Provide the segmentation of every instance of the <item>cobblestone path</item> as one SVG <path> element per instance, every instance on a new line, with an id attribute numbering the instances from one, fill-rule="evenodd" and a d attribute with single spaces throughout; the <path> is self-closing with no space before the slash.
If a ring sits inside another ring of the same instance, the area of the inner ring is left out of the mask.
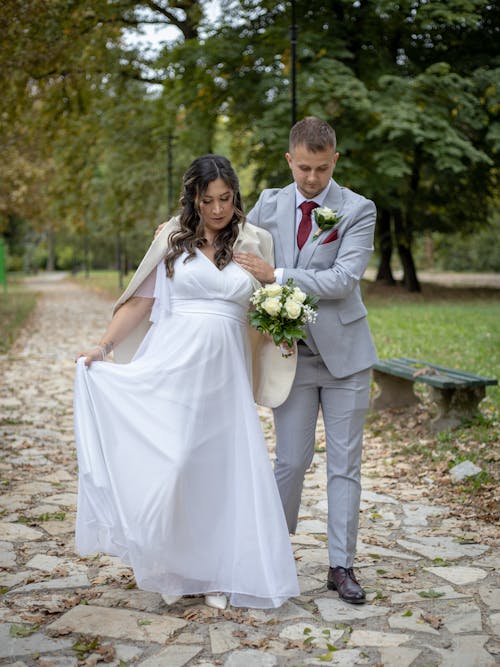
<path id="1" fill-rule="evenodd" d="M 275 611 L 229 609 L 222 612 L 205 607 L 201 598 L 186 598 L 167 608 L 160 595 L 137 590 L 130 570 L 116 559 L 100 555 L 82 559 L 74 553 L 73 535 L 77 487 L 72 422 L 72 389 L 75 351 L 96 340 L 109 316 L 111 303 L 68 282 L 39 280 L 41 296 L 31 324 L 9 354 L 0 358 L 0 664 L 18 667 L 66 667 L 104 665 L 158 667 L 208 666 L 255 667 L 330 665 L 348 667 L 361 665 L 407 667 L 489 667 L 499 662 L 500 595 L 494 571 L 498 568 L 498 550 L 491 539 L 476 539 L 459 519 L 450 516 L 446 507 L 425 504 L 416 488 L 401 489 L 398 498 L 382 493 L 376 479 L 367 475 L 364 481 L 357 573 L 369 594 L 368 604 L 356 607 L 342 602 L 324 586 L 327 569 L 325 470 L 324 454 L 318 453 L 307 477 L 298 532 L 293 540 L 302 594 Z M 273 435 L 269 411 L 260 411 L 270 446 Z"/>

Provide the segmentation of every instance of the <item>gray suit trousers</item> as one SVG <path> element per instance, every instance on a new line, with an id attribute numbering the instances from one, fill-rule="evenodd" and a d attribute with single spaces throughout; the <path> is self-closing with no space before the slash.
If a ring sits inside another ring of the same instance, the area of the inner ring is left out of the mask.
<path id="1" fill-rule="evenodd" d="M 290 395 L 285 402 L 273 411 L 277 438 L 276 446 L 275 475 L 290 532 L 295 533 L 305 472 L 311 464 L 314 453 L 316 424 L 320 406 L 322 411 L 325 427 L 327 455 L 328 536 L 329 561 L 331 566 L 353 567 L 358 529 L 361 488 L 360 484 L 363 430 L 369 399 L 370 368 L 344 378 L 333 378 L 320 357 L 304 345 L 299 345 L 297 371 Z"/>

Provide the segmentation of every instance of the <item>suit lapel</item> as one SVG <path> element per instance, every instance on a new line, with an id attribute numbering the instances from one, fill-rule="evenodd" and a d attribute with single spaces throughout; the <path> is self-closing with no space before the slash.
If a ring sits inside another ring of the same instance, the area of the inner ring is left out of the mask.
<path id="1" fill-rule="evenodd" d="M 292 183 L 281 191 L 278 197 L 277 204 L 277 225 L 284 266 L 295 266 L 296 253 L 297 249 L 295 234 L 296 203 L 295 194 L 295 185 Z"/>
<path id="2" fill-rule="evenodd" d="M 331 230 L 323 231 L 318 238 L 313 241 L 308 240 L 300 251 L 298 261 L 298 266 L 302 268 L 306 268 L 312 260 L 315 252 L 323 240 L 327 237 Z M 340 214 L 343 203 L 341 189 L 332 178 L 331 185 L 322 207 L 327 207 Z"/>

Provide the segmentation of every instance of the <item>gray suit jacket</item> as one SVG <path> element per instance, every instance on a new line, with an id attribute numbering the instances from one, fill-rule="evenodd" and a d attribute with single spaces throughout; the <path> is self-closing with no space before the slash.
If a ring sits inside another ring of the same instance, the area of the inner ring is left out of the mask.
<path id="1" fill-rule="evenodd" d="M 327 367 L 334 377 L 342 378 L 370 367 L 377 361 L 377 355 L 367 322 L 367 311 L 362 301 L 359 284 L 373 250 L 373 241 L 376 218 L 376 209 L 373 202 L 333 181 L 323 204 L 342 216 L 336 239 L 327 243 L 323 243 L 331 233 L 325 230 L 315 241 L 308 240 L 300 251 L 297 247 L 295 229 L 295 183 L 291 184 L 282 189 L 265 189 L 256 204 L 247 217 L 250 222 L 268 230 L 274 238 L 275 266 L 284 268 L 283 282 L 292 277 L 303 291 L 319 296 L 317 321 L 308 327 L 308 334 Z"/>

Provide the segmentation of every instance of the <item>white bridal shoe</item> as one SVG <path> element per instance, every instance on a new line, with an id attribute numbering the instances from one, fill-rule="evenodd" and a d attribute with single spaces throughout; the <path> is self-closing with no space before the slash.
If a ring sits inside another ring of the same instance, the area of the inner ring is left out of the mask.
<path id="1" fill-rule="evenodd" d="M 225 594 L 219 593 L 215 593 L 211 594 L 205 594 L 205 604 L 209 607 L 222 610 L 226 609 L 227 605 L 227 598 Z"/>
<path id="2" fill-rule="evenodd" d="M 163 595 L 162 593 L 162 598 L 165 603 L 169 606 L 174 604 L 183 596 L 173 595 Z"/>

